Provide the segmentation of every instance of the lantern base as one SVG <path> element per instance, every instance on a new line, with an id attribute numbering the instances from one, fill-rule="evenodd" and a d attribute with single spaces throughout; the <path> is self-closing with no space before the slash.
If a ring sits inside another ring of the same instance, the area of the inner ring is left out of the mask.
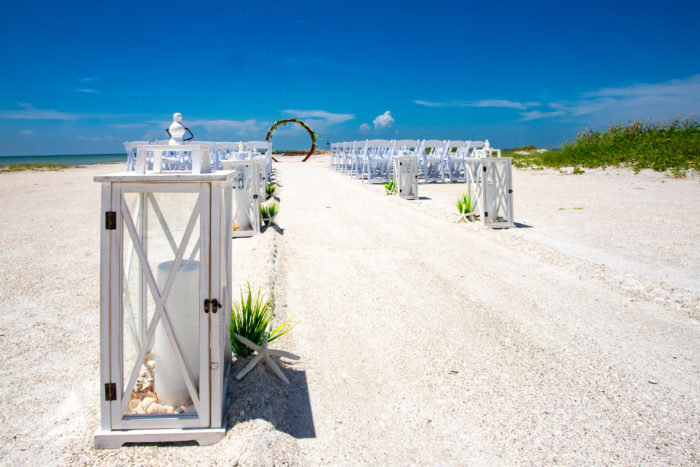
<path id="1" fill-rule="evenodd" d="M 225 427 L 204 429 L 163 429 L 141 430 L 117 431 L 107 431 L 99 430 L 95 433 L 94 442 L 95 449 L 115 449 L 120 447 L 126 443 L 149 443 L 172 442 L 195 441 L 201 446 L 214 444 L 224 438 L 226 433 Z"/>

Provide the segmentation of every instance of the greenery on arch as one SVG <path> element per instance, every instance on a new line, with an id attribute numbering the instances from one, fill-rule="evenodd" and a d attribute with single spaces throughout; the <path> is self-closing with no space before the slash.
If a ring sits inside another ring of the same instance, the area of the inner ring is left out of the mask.
<path id="1" fill-rule="evenodd" d="M 304 163 L 314 152 L 316 148 L 316 140 L 321 138 L 302 120 L 297 118 L 288 118 L 279 120 L 272 124 L 267 133 L 266 137 L 266 141 L 270 142 L 269 141 L 274 130 L 279 126 L 285 126 L 289 123 L 294 123 L 298 124 L 304 128 L 310 135 L 312 144 L 309 152 L 303 160 Z"/>

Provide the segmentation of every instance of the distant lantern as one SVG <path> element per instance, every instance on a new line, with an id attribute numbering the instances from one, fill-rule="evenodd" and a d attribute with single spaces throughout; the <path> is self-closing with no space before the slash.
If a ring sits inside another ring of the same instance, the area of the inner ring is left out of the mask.
<path id="1" fill-rule="evenodd" d="M 466 159 L 466 176 L 468 188 L 468 193 L 472 203 L 472 210 L 479 214 L 484 224 L 492 228 L 509 228 L 514 226 L 513 215 L 512 158 L 508 157 L 485 157 Z"/>
<path id="2" fill-rule="evenodd" d="M 395 156 L 393 159 L 394 180 L 396 184 L 397 193 L 400 197 L 408 199 L 414 199 L 418 197 L 418 157 L 405 155 L 403 156 Z"/>
<path id="3" fill-rule="evenodd" d="M 214 443 L 225 436 L 224 404 L 226 399 L 226 383 L 231 361 L 231 347 L 227 325 L 230 320 L 231 298 L 231 204 L 234 173 L 227 171 L 200 174 L 180 171 L 159 173 L 125 173 L 94 177 L 102 184 L 101 269 L 101 425 L 95 436 L 95 447 L 116 448 L 127 442 L 195 441 L 201 445 Z"/>
<path id="4" fill-rule="evenodd" d="M 233 212 L 232 237 L 248 237 L 260 233 L 261 220 L 260 215 L 260 204 L 263 191 L 261 178 L 265 160 L 259 159 L 252 160 L 221 160 L 222 167 L 233 172 L 232 184 L 233 192 L 232 214 Z"/>

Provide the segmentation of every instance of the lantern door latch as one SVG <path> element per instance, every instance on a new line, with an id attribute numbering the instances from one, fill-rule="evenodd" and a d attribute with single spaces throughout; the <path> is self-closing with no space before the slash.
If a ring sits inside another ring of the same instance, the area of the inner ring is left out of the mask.
<path id="1" fill-rule="evenodd" d="M 105 400 L 108 401 L 113 401 L 117 399 L 117 395 L 116 384 L 114 383 L 105 383 Z"/>
<path id="2" fill-rule="evenodd" d="M 105 229 L 108 230 L 116 230 L 116 212 L 114 211 L 108 211 L 106 212 L 105 213 Z"/>
<path id="3" fill-rule="evenodd" d="M 218 301 L 217 299 L 205 299 L 204 302 L 204 309 L 205 313 L 216 313 L 222 306 Z"/>

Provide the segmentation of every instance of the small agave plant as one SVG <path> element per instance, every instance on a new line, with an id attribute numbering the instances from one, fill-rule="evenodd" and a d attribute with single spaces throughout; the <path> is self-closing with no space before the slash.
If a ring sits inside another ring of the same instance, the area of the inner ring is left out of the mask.
<path id="1" fill-rule="evenodd" d="M 252 350 L 236 339 L 235 333 L 259 345 L 262 345 L 263 336 L 274 315 L 274 302 L 273 297 L 261 293 L 260 289 L 254 298 L 248 282 L 246 297 L 241 288 L 240 301 L 234 300 L 229 330 L 231 339 L 232 350 L 237 359 L 252 355 Z M 268 342 L 271 342 L 292 330 L 299 322 L 292 324 L 291 318 L 279 325 L 270 332 Z"/>
<path id="2" fill-rule="evenodd" d="M 460 215 L 472 214 L 472 202 L 470 196 L 466 193 L 458 195 L 456 206 Z"/>
<path id="3" fill-rule="evenodd" d="M 276 191 L 277 190 L 277 186 L 278 185 L 267 182 L 265 190 L 268 197 L 268 198 L 272 196 Z"/>
<path id="4" fill-rule="evenodd" d="M 266 206 L 266 205 L 262 204 L 260 206 L 260 216 L 263 222 L 267 224 L 271 223 L 276 215 L 280 212 L 279 203 L 274 202 Z"/>
<path id="5" fill-rule="evenodd" d="M 391 195 L 396 194 L 397 190 L 397 186 L 395 181 L 393 178 L 388 182 L 383 185 L 386 191 L 386 195 Z"/>

